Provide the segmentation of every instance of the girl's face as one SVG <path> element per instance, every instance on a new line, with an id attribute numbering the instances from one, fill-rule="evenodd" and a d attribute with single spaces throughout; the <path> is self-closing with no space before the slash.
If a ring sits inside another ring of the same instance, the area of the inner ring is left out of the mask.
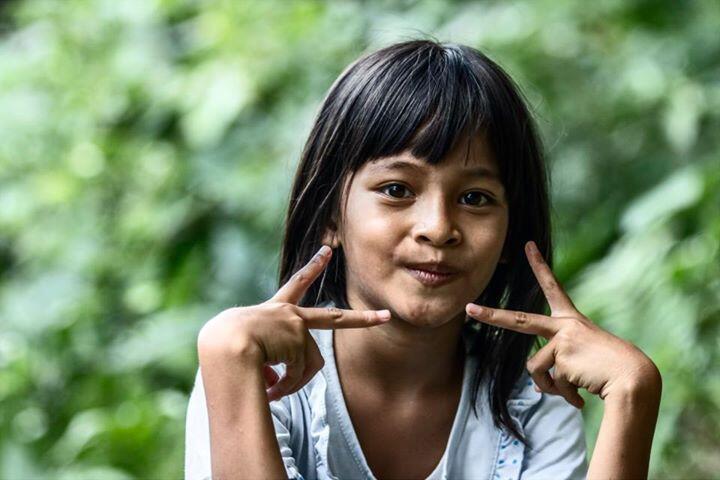
<path id="1" fill-rule="evenodd" d="M 464 313 L 465 305 L 478 297 L 488 284 L 501 257 L 508 226 L 508 209 L 497 166 L 485 141 L 479 137 L 471 143 L 467 165 L 464 164 L 467 144 L 463 141 L 438 165 L 432 166 L 406 153 L 369 162 L 357 171 L 347 195 L 347 207 L 338 236 L 346 257 L 347 298 L 353 308 L 389 308 L 393 316 L 418 327 L 437 327 Z M 430 284 L 418 269 L 434 269 L 419 263 L 443 262 L 453 273 L 438 284 Z"/>

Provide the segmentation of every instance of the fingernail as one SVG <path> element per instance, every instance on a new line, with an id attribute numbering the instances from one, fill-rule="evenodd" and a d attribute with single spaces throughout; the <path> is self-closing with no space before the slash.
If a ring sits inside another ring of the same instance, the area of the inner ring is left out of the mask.
<path id="1" fill-rule="evenodd" d="M 388 320 L 391 318 L 391 314 L 389 310 L 385 309 L 384 310 L 378 311 L 377 312 L 377 317 L 381 320 Z"/>
<path id="2" fill-rule="evenodd" d="M 474 304 L 468 304 L 466 308 L 467 313 L 471 315 L 481 315 L 483 312 L 483 308 Z"/>
<path id="3" fill-rule="evenodd" d="M 326 256 L 330 253 L 331 249 L 329 246 L 325 245 L 323 245 L 319 250 L 317 254 L 321 256 Z"/>

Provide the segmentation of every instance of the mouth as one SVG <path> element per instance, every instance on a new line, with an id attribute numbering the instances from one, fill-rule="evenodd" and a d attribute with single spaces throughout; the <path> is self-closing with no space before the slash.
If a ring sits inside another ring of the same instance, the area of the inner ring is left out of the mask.
<path id="1" fill-rule="evenodd" d="M 458 277 L 458 273 L 442 273 L 414 268 L 409 266 L 404 268 L 410 275 L 425 286 L 432 286 L 432 287 L 444 285 L 454 280 Z"/>

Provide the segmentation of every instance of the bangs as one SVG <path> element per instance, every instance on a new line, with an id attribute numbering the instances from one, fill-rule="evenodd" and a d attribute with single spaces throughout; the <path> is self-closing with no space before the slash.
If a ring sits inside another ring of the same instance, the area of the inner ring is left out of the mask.
<path id="1" fill-rule="evenodd" d="M 411 42 L 405 48 L 393 50 L 391 55 L 383 54 L 383 49 L 375 53 L 381 60 L 377 62 L 362 62 L 351 75 L 352 79 L 346 87 L 357 92 L 346 117 L 352 139 L 349 144 L 358 146 L 359 155 L 354 159 L 361 163 L 378 158 L 395 155 L 408 149 L 414 156 L 434 165 L 439 163 L 459 142 L 485 133 L 489 126 L 498 122 L 492 117 L 495 110 L 489 101 L 494 97 L 488 91 L 498 87 L 482 77 L 482 72 L 467 60 L 473 55 L 454 44 L 441 47 L 423 42 L 419 48 Z"/>
<path id="2" fill-rule="evenodd" d="M 477 49 L 469 46 L 425 40 L 414 40 L 391 45 L 356 59 L 334 81 L 320 108 L 302 153 L 290 195 L 278 282 L 279 289 L 315 255 L 320 245 L 337 240 L 337 234 L 342 234 L 348 195 L 344 195 L 356 172 L 367 162 L 383 157 L 396 156 L 406 151 L 429 164 L 439 164 L 467 139 L 468 154 L 473 137 L 481 137 L 493 156 L 505 191 L 509 220 L 503 252 L 507 262 L 498 263 L 492 277 L 474 302 L 491 307 L 542 314 L 545 310 L 545 299 L 529 264 L 525 259 L 524 244 L 534 239 L 548 264 L 552 268 L 552 234 L 548 183 L 542 146 L 535 124 L 518 86 L 502 68 Z M 488 382 L 487 398 L 495 426 L 502 426 L 529 448 L 529 443 L 510 415 L 508 403 L 513 387 L 523 372 L 535 337 L 483 324 L 476 333 L 474 343 L 479 367 L 474 375 L 472 404 L 477 418 L 476 402 L 481 382 Z M 310 284 L 297 305 L 310 308 L 331 300 L 339 308 L 350 309 L 347 296 L 349 273 L 343 242 L 334 241 L 335 251 L 321 279 Z"/>

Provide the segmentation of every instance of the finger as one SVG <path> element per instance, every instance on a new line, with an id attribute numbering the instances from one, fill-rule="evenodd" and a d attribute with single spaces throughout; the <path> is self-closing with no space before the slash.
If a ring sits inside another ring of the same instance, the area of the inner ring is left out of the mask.
<path id="1" fill-rule="evenodd" d="M 550 268 L 545 261 L 537 246 L 534 241 L 528 241 L 525 246 L 525 250 L 532 270 L 540 286 L 544 293 L 552 312 L 566 315 L 568 314 L 577 313 L 577 310 L 569 297 L 566 293 Z"/>
<path id="2" fill-rule="evenodd" d="M 306 344 L 305 359 L 306 357 L 306 367 L 300 380 L 286 395 L 290 395 L 296 392 L 305 386 L 315 375 L 318 372 L 322 369 L 325 363 L 318 347 L 314 340 L 311 338 Z"/>
<path id="3" fill-rule="evenodd" d="M 555 334 L 560 329 L 561 323 L 558 319 L 538 314 L 508 310 L 491 308 L 470 303 L 466 305 L 466 312 L 471 318 L 484 323 L 508 329 L 522 333 L 540 335 L 548 339 L 552 338 Z"/>
<path id="4" fill-rule="evenodd" d="M 298 307 L 298 313 L 305 321 L 307 328 L 318 329 L 357 328 L 363 328 L 386 323 L 391 317 L 389 310 L 355 310 L 341 309 L 334 307 Z"/>
<path id="5" fill-rule="evenodd" d="M 572 405 L 579 409 L 582 409 L 584 405 L 584 400 L 577 391 L 578 387 L 570 383 L 561 375 L 556 373 L 554 380 L 555 384 L 563 397 Z"/>
<path id="6" fill-rule="evenodd" d="M 554 364 L 555 358 L 555 353 L 554 351 L 555 345 L 552 341 L 544 346 L 533 355 L 526 363 L 526 367 L 536 385 L 540 390 L 553 395 L 560 395 L 560 392 L 556 386 L 554 380 L 549 371 Z"/>
<path id="7" fill-rule="evenodd" d="M 274 385 L 267 390 L 268 401 L 272 401 L 277 400 L 287 395 L 287 394 L 297 383 L 302 377 L 305 368 L 305 364 L 304 360 L 298 360 L 291 363 L 286 363 L 286 371 L 284 376 Z"/>
<path id="8" fill-rule="evenodd" d="M 270 301 L 297 304 L 310 286 L 324 270 L 329 262 L 332 254 L 332 250 L 329 246 L 323 245 L 315 255 L 311 258 L 309 262 L 295 273 L 290 278 L 276 293 Z"/>
<path id="9" fill-rule="evenodd" d="M 272 367 L 268 365 L 263 365 L 263 374 L 266 384 L 266 388 L 273 386 L 280 378 L 278 374 Z"/>

